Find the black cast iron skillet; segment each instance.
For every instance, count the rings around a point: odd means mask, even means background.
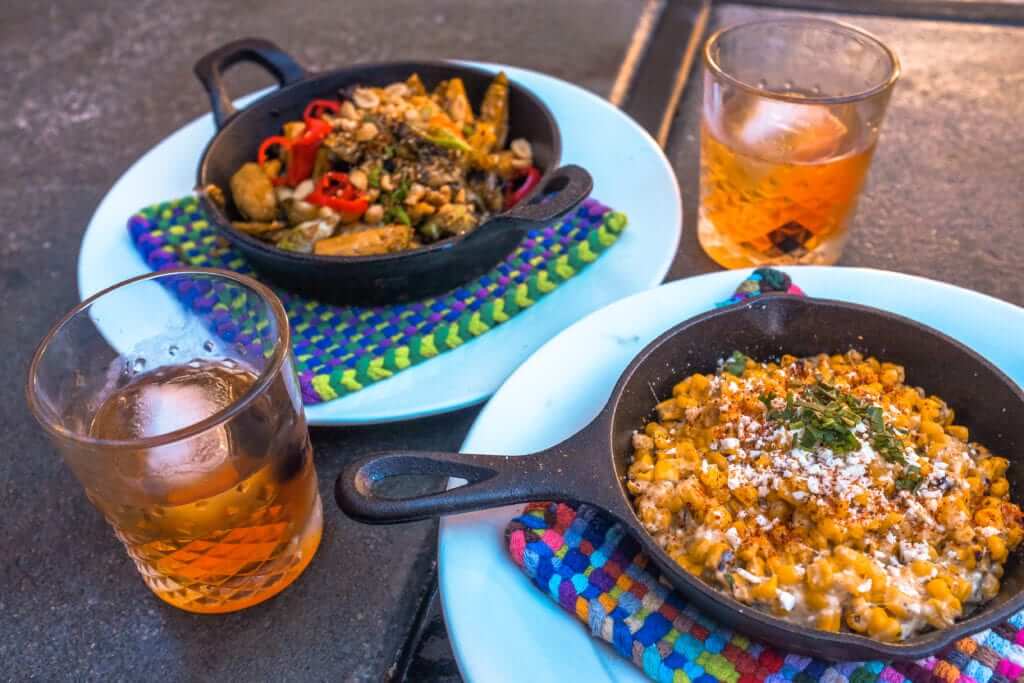
[[[312,75],[274,44],[263,39],[244,39],[227,44],[201,58],[193,69],[208,93],[218,131],[205,150],[199,164],[197,184],[203,207],[216,227],[260,273],[284,288],[333,303],[371,305],[413,300],[444,292],[484,274],[517,246],[530,229],[542,227],[566,215],[588,196],[593,184],[588,172],[577,166],[557,167],[561,152],[560,131],[550,111],[530,90],[510,81],[510,139],[521,137],[531,141],[535,164],[543,175],[537,190],[514,209],[495,216],[468,234],[447,239],[415,250],[377,256],[352,257],[308,255],[288,252],[232,228],[231,221],[242,219],[230,198],[224,210],[201,191],[211,183],[226,190],[231,176],[245,163],[255,159],[261,141],[280,133],[283,122],[301,119],[304,108],[314,98],[333,97],[344,87],[358,85],[385,86],[418,73],[428,88],[445,79],[462,77],[471,102],[477,107],[494,75],[477,68],[444,62],[419,61],[360,65]],[[265,68],[279,80],[281,87],[239,112],[233,106],[221,79],[224,70],[239,62],[251,62]]]
[[[336,503],[352,518],[369,523],[394,523],[537,500],[572,500],[592,504],[615,516],[633,534],[670,583],[705,613],[743,633],[793,651],[833,660],[915,659],[929,655],[957,639],[992,626],[1024,607],[1024,565],[1016,554],[1008,560],[1000,594],[969,617],[947,629],[919,634],[901,643],[883,643],[852,633],[834,634],[794,625],[738,602],[697,579],[673,562],[643,529],[632,508],[623,483],[630,457],[632,433],[652,417],[656,397],[668,398],[675,382],[694,372],[714,372],[718,361],[736,349],[761,360],[787,353],[802,356],[853,349],[906,366],[908,382],[946,399],[975,439],[1011,461],[1008,475],[1014,502],[1024,502],[1024,392],[980,355],[942,333],[903,317],[855,304],[770,294],[753,301],[695,316],[666,332],[640,352],[622,374],[604,408],[590,424],[560,444],[525,457],[398,451],[373,455],[351,463],[336,480]],[[374,482],[399,474],[434,474],[466,479],[468,484],[440,493],[408,499],[386,499],[374,494]]]

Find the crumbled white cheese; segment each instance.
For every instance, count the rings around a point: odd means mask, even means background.
[[[757,576],[742,568],[738,568],[734,571],[736,573],[749,582],[755,584],[759,584],[765,580],[765,578]]]
[[[720,440],[720,447],[724,449],[737,449],[740,445],[740,440],[734,437],[730,437]]]
[[[979,529],[979,531],[984,537],[988,537],[997,535],[1001,532],[999,530],[993,527],[987,526]]]
[[[737,548],[741,544],[741,540],[738,533],[734,527],[730,527],[725,531],[725,536],[728,541],[733,548]]]
[[[781,589],[777,589],[777,595],[781,607],[788,612],[792,610],[796,603],[796,598],[793,594]]]
[[[912,543],[904,541],[899,544],[900,555],[904,563],[908,563],[915,560],[924,560],[926,561],[930,559],[930,546],[926,542]]]

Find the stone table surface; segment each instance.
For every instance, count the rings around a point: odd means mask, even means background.
[[[190,69],[196,57],[228,40],[252,34],[272,38],[313,69],[371,60],[453,57],[498,61],[543,70],[607,95],[643,5],[638,1],[399,2],[108,2],[44,3],[10,0],[0,7],[0,145],[5,163],[0,184],[0,305],[5,353],[0,356],[0,429],[6,444],[0,474],[0,677],[11,680],[137,680],[159,674],[164,680],[378,680],[387,676],[431,581],[436,523],[371,528],[348,521],[330,504],[329,487],[345,461],[381,447],[457,449],[477,410],[387,426],[312,432],[326,513],[325,539],[316,559],[297,583],[269,603],[232,615],[206,618],[169,608],[149,594],[119,544],[26,412],[22,384],[31,351],[52,323],[77,301],[75,274],[78,244],[91,213],[118,176],[149,147],[208,108]],[[1024,112],[1024,29],[859,16],[853,20],[890,42],[903,58],[904,78],[894,97],[844,265],[886,268],[938,278],[1024,305],[1019,263],[1024,255],[1024,140],[1019,129]],[[681,247],[668,278],[674,279],[715,269],[697,246],[695,232],[698,83],[691,78],[667,154],[679,174],[686,208]],[[433,621],[415,659],[410,680],[444,680],[458,677],[439,621]],[[774,10],[727,5],[715,7],[713,25],[771,14]],[[241,66],[228,80],[239,94],[269,83],[263,75]]]

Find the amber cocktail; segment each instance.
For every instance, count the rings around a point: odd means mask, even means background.
[[[322,536],[322,510],[299,389],[291,362],[287,319],[280,303],[269,290],[249,278],[219,271],[187,270],[150,275],[115,286],[82,303],[50,332],[33,358],[27,391],[30,405],[85,488],[88,497],[106,517],[154,594],[172,605],[194,612],[231,612],[263,601],[287,587],[311,561]]]
[[[732,268],[772,264],[833,264],[840,256],[876,144],[888,100],[900,69],[896,57],[880,41],[854,28],[833,22],[814,19],[787,19],[758,22],[725,29],[710,38],[705,48],[704,98],[701,131],[701,196],[698,236],[703,249],[721,265]]]

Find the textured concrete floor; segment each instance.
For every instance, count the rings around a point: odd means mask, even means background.
[[[208,107],[190,69],[199,54],[233,38],[256,34],[274,39],[312,68],[415,56],[487,59],[540,69],[607,93],[640,7],[637,1],[457,3],[453,2],[199,2],[44,3],[9,0],[0,7],[0,144],[5,162],[0,168],[0,304],[5,353],[0,355],[0,430],[6,445],[0,471],[0,677],[16,680],[135,680],[158,673],[167,680],[377,680],[384,674],[407,630],[433,556],[434,524],[372,529],[348,522],[327,503],[325,545],[300,582],[266,605],[227,617],[200,617],[173,610],[149,595],[107,528],[26,414],[21,383],[30,352],[52,322],[76,301],[75,264],[80,235],[97,203],[116,178],[145,150]],[[1024,217],[1024,140],[1019,133],[1024,114],[1024,33],[1019,29],[857,17],[853,20],[890,41],[903,58],[905,76],[894,97],[845,264],[896,269],[954,282],[1024,305],[1020,268]],[[456,448],[476,413],[471,409],[445,417],[378,428],[314,431],[323,493],[347,459],[379,447]],[[697,87],[690,83],[668,153],[680,176],[687,211],[683,242],[670,276],[676,278],[715,268],[698,249],[694,232]],[[434,637],[418,662],[418,680],[448,678],[453,671],[443,638]],[[239,94],[269,82],[263,75],[241,68],[228,79]],[[727,5],[715,11],[716,25],[769,12]]]

